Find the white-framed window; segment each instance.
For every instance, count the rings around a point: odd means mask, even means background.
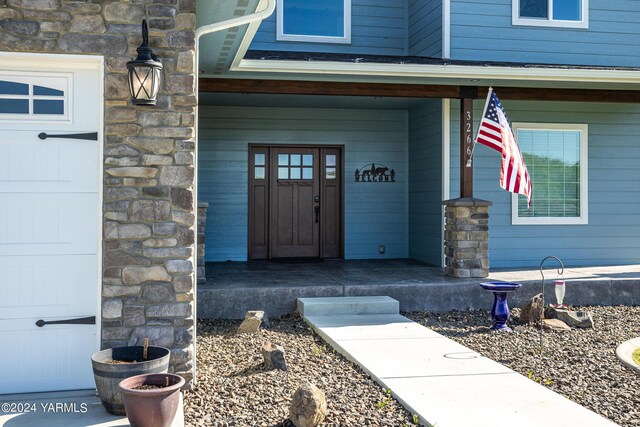
[[[351,0],[277,0],[277,40],[284,41],[295,41],[329,43],[339,43],[346,44],[351,43]]]
[[[70,108],[71,90],[71,75],[66,73],[45,74],[41,73],[20,73],[0,72],[0,121],[39,121],[43,122],[56,121],[69,121],[71,116]]]
[[[532,182],[532,196],[531,208],[527,207],[526,197],[514,194],[512,198],[512,225],[535,225],[544,224],[549,225],[588,224],[588,125],[582,124],[513,123],[513,130],[522,153]]]
[[[588,20],[589,0],[512,0],[512,25],[537,26],[587,29],[589,24]]]

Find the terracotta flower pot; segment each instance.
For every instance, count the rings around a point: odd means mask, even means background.
[[[169,427],[175,418],[180,400],[180,389],[186,382],[181,376],[173,374],[143,374],[122,380],[118,386],[122,395],[127,416],[132,427]],[[162,388],[142,389],[134,389],[143,385],[152,386],[162,386]]]

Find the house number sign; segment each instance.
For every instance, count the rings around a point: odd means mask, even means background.
[[[473,99],[464,97],[461,101],[460,120],[460,129],[461,133],[460,150],[460,171],[461,175],[460,186],[460,191],[461,197],[473,197],[473,180],[472,169],[470,160],[473,152],[473,133],[472,129],[473,123]]]

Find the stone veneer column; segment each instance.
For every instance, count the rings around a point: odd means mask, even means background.
[[[205,268],[205,244],[206,236],[205,232],[206,226],[207,210],[210,203],[204,202],[198,202],[197,225],[197,240],[198,244],[197,251],[197,271],[196,275],[198,284],[202,284],[206,283]]]
[[[481,278],[489,276],[488,235],[488,212],[491,202],[472,198],[459,198],[442,202],[445,207],[445,229],[444,238],[445,264],[445,273],[450,276],[457,277],[474,277]]]
[[[139,344],[148,336],[152,344],[171,348],[170,370],[184,376],[189,383],[192,378],[194,347],[194,267],[192,261],[194,247],[195,209],[193,201],[194,173],[195,41],[195,0],[0,0],[0,50],[15,52],[81,54],[104,56],[104,101],[91,92],[80,96],[96,97],[96,102],[104,102],[103,280],[102,293],[102,348]],[[149,22],[149,43],[165,67],[157,107],[136,107],[129,102],[126,62],[136,57],[136,49],[141,42],[141,23],[144,18]]]

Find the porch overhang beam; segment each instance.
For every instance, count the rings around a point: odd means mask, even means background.
[[[344,82],[294,80],[248,79],[219,78],[199,78],[199,92],[266,94],[352,96],[368,96],[402,98],[461,99],[466,98],[462,92],[465,86],[452,85]],[[583,89],[535,88],[509,87],[495,87],[501,99],[531,101],[585,102],[612,103],[640,103],[640,90]],[[485,98],[488,91],[488,87],[478,87],[477,98]]]
[[[459,86],[437,85],[411,85],[380,83],[365,83],[288,80],[208,78],[200,78],[199,89],[202,92],[230,93],[269,94],[304,95],[362,96],[406,98],[459,98]]]

